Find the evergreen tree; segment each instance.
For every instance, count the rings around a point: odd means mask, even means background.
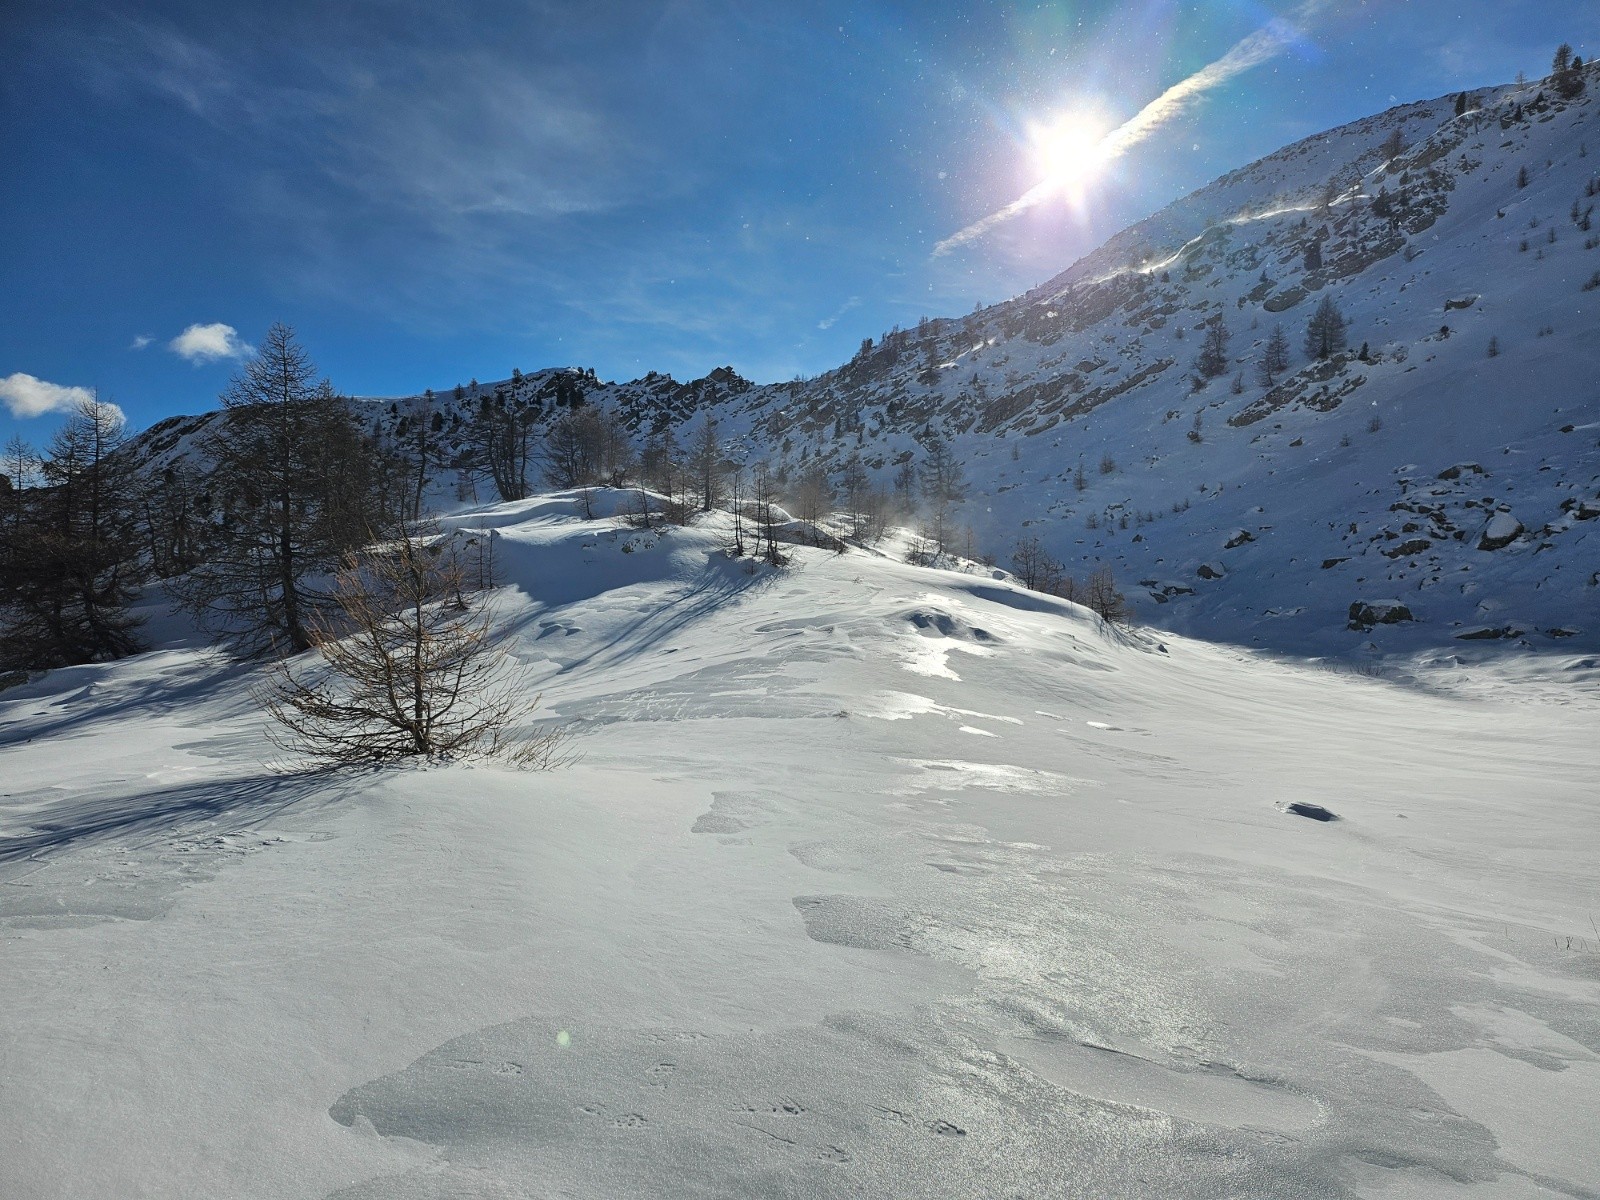
[[[1403,136],[1399,128],[1394,128],[1379,148],[1380,159],[1386,166],[1391,164],[1405,149],[1405,144]]]
[[[137,621],[126,611],[135,594],[141,558],[136,522],[138,490],[130,465],[118,452],[124,437],[124,420],[115,406],[91,400],[76,407],[41,459],[34,459],[20,441],[8,448],[8,477],[21,481],[6,490],[6,523],[0,530],[0,667],[29,669],[112,659],[138,650]]]
[[[1208,319],[1201,349],[1195,361],[1195,370],[1201,378],[1208,380],[1226,374],[1229,363],[1227,352],[1230,335],[1222,316],[1218,314]]]
[[[1346,321],[1330,295],[1325,294],[1308,322],[1305,341],[1305,353],[1311,358],[1326,359],[1347,345]]]
[[[1582,58],[1575,57],[1569,44],[1563,43],[1557,48],[1552,61],[1551,86],[1558,96],[1570,100],[1581,94],[1584,89],[1583,67]]]
[[[708,512],[719,505],[723,498],[723,471],[721,447],[717,434],[717,424],[713,415],[707,411],[694,437],[690,451],[690,460],[700,497],[700,511]]]
[[[207,484],[216,497],[203,561],[174,589],[203,622],[214,624],[246,653],[277,649],[296,652],[311,648],[310,619],[327,601],[313,580],[338,564],[343,554],[390,532],[379,489],[383,456],[359,431],[350,409],[325,380],[318,382],[316,369],[288,326],[278,323],[270,328],[255,358],[245,365],[222,393],[223,417],[203,444],[212,465]]]
[[[947,547],[949,528],[949,508],[965,496],[965,486],[962,468],[948,442],[939,434],[931,434],[925,441],[925,456],[920,473],[921,491],[928,508],[936,552],[943,553]]]
[[[1273,386],[1277,377],[1286,371],[1289,365],[1289,342],[1281,325],[1275,325],[1264,347],[1258,366],[1258,374],[1261,384],[1266,387]]]

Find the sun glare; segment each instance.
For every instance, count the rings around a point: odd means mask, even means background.
[[[1076,114],[1069,113],[1058,117],[1050,123],[1033,126],[1030,131],[1030,139],[1037,171],[1043,184],[1054,186],[1063,190],[1079,190],[1094,178],[1103,162],[1101,144],[1105,131],[1099,124]]]

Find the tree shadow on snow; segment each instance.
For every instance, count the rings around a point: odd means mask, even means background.
[[[562,666],[557,675],[566,675],[603,666],[613,659],[634,656],[683,631],[741,596],[772,584],[775,577],[772,571],[762,569],[747,575],[743,569],[727,569],[731,564],[714,563],[668,601],[641,613],[579,659]]]
[[[117,841],[135,847],[226,820],[229,833],[255,827],[292,809],[317,810],[334,802],[342,792],[331,787],[327,772],[300,772],[201,782],[123,795],[104,794],[64,798],[33,823],[29,833],[0,840],[0,864],[42,858]]]

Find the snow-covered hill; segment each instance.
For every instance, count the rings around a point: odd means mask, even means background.
[[[1289,146],[1170,205],[1027,294],[960,319],[937,319],[888,334],[848,363],[815,379],[757,386],[725,368],[687,384],[659,374],[608,384],[584,369],[550,369],[493,383],[435,388],[448,437],[486,403],[551,415],[579,398],[613,407],[638,434],[715,415],[732,460],[766,459],[791,478],[820,462],[837,477],[857,457],[884,486],[936,436],[948,440],[965,466],[968,497],[955,516],[1002,565],[1019,536],[1035,535],[1077,574],[1107,563],[1139,602],[1140,619],[1205,636],[1301,653],[1389,651],[1483,637],[1600,649],[1600,230],[1592,212],[1600,200],[1600,73],[1591,65],[1587,92],[1567,102],[1538,82],[1409,104]],[[1326,360],[1309,359],[1301,347],[1310,312],[1328,296],[1348,321],[1348,348]],[[1196,390],[1193,369],[1208,323],[1219,319],[1230,333],[1223,372]],[[179,452],[202,418],[176,418],[146,436],[153,458]],[[1274,326],[1287,334],[1290,364],[1267,385],[1257,370]],[[414,398],[373,401],[377,423],[398,424]]]
[[[1594,518],[1600,514],[1600,290],[1588,286],[1600,270],[1600,131],[1595,73],[1588,93],[1568,103],[1536,84],[1470,92],[1459,115],[1454,97],[1403,106],[1288,147],[1169,206],[1026,295],[965,317],[893,332],[845,366],[812,380],[758,387],[723,369],[689,385],[661,376],[607,385],[580,371],[546,371],[468,390],[460,411],[491,401],[555,408],[562,388],[616,407],[638,430],[714,412],[736,458],[766,457],[795,472],[819,457],[836,473],[855,454],[883,481],[933,433],[950,438],[965,464],[970,497],[961,516],[1002,563],[1022,530],[1037,535],[1073,569],[1110,562],[1125,583],[1145,582],[1142,616],[1170,628],[1297,651],[1338,652],[1373,643],[1390,648],[1494,633],[1600,645]],[[1349,349],[1327,361],[1307,360],[1301,345],[1308,316],[1323,296],[1333,297],[1348,322]],[[1211,318],[1222,318],[1231,334],[1226,372],[1195,392],[1192,365]],[[1273,326],[1282,325],[1291,345],[1290,368],[1268,388],[1256,369]],[[1402,604],[1414,623],[1351,630],[1352,603]],[[1390,161],[1383,148],[1396,133],[1404,148]]]
[[[1180,637],[1109,637],[1084,610],[983,575],[926,570],[867,553],[804,550],[781,572],[721,556],[719,519],[664,533],[582,518],[572,495],[461,513],[458,525],[493,532],[507,579],[494,608],[548,720],[570,723],[583,761],[569,772],[529,776],[478,764],[318,777],[273,773],[251,668],[227,662],[157,613],[154,652],[116,663],[63,669],[0,695],[0,1194],[37,1200],[156,1196],[400,1198],[545,1196],[1540,1197],[1593,1195],[1600,1182],[1592,1116],[1600,1102],[1600,996],[1593,912],[1592,732],[1600,715],[1594,658],[1520,655],[1462,668],[1441,654],[1390,680],[1275,661]],[[1294,802],[1333,810],[1329,824],[1291,814]]]

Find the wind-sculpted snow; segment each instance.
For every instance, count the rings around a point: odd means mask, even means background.
[[[801,548],[782,572],[723,557],[721,519],[649,536],[542,497],[453,520],[495,534],[506,579],[493,608],[546,719],[576,729],[577,766],[538,776],[469,763],[309,777],[271,771],[251,672],[182,642],[118,664],[60,671],[0,696],[0,1008],[7,1020],[0,1046],[0,1195],[87,1200],[143,1194],[366,1198],[471,1196],[1584,1196],[1600,1190],[1600,1162],[1586,1117],[1600,1102],[1600,944],[1592,933],[1592,735],[1600,710],[1594,656],[1434,655],[1391,664],[1394,682],[1170,637],[1110,637],[1084,609],[986,577]],[[1291,801],[1337,812],[1329,824],[1290,815]]]

